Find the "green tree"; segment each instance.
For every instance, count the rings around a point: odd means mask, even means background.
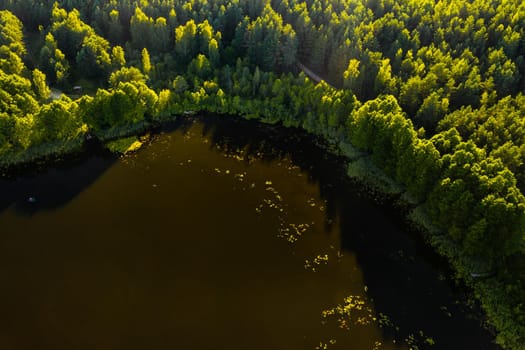
[[[519,78],[519,73],[515,63],[508,59],[502,48],[498,50],[492,50],[489,54],[488,58],[489,62],[489,66],[487,73],[490,80],[494,82],[494,87],[499,97],[503,97],[512,94],[516,91]]]
[[[126,64],[125,53],[124,49],[120,46],[115,46],[112,48],[111,55],[111,59],[112,65],[114,69],[119,69],[125,66]]]
[[[7,73],[12,74],[22,74],[25,68],[24,64],[20,56],[19,56],[14,52],[10,50],[8,46],[2,45],[0,48],[0,69]]]
[[[43,106],[34,117],[34,131],[37,135],[35,138],[38,143],[52,142],[58,140],[67,140],[76,137],[82,130],[82,123],[77,113],[78,105],[70,99],[66,97],[61,98]]]
[[[20,57],[24,56],[26,53],[26,49],[24,44],[23,31],[23,27],[22,23],[14,14],[6,10],[2,10],[4,11],[0,11],[0,46],[7,46],[9,49],[11,51]]]
[[[179,75],[173,80],[172,87],[174,92],[178,94],[181,94],[185,92],[189,87],[187,82],[185,78],[184,77]]]
[[[152,67],[150,60],[150,56],[148,50],[145,48],[142,49],[141,55],[142,71],[143,71],[145,75],[149,75],[150,71],[151,71]]]
[[[146,15],[141,8],[137,6],[134,14],[131,18],[130,24],[131,42],[135,49],[141,49],[145,47],[151,47],[152,43],[154,39],[154,20]]]
[[[262,70],[269,71],[276,69],[279,70],[286,68],[290,68],[295,62],[295,58],[297,53],[297,40],[294,29],[288,24],[284,25],[282,17],[273,10],[268,4],[264,9],[262,15],[252,22],[250,24],[247,29],[246,46],[247,44],[247,54],[251,63],[255,66],[259,66]]]
[[[0,113],[6,113],[15,116],[23,116],[27,114],[33,114],[38,108],[38,102],[35,100],[33,91],[31,81],[16,74],[7,74],[0,69]]]
[[[53,35],[49,32],[45,38],[45,43],[40,52],[39,59],[39,67],[44,72],[51,82],[58,83],[62,83],[67,80],[70,70],[70,66],[63,52],[58,47]]]
[[[178,26],[175,31],[175,53],[182,59],[186,61],[192,60],[190,59],[196,52],[196,45],[197,27],[194,21],[190,20],[184,25]]]
[[[78,53],[81,48],[84,41],[85,37],[94,34],[94,32],[92,28],[81,20],[79,11],[75,9],[68,13],[67,12],[67,17],[63,18],[63,13],[59,16],[54,17],[54,22],[51,28],[51,32],[56,42],[58,47],[65,55],[69,62],[74,62]]]
[[[122,67],[122,68],[112,73],[109,79],[109,83],[111,87],[116,88],[120,83],[129,82],[134,82],[145,83],[147,79],[145,75],[138,69],[134,67]]]
[[[51,92],[46,82],[46,75],[38,69],[34,69],[32,73],[33,83],[34,88],[36,96],[38,96],[41,101],[44,101],[49,99]]]
[[[76,57],[77,69],[85,76],[91,78],[106,78],[111,68],[111,58],[108,52],[109,50],[109,42],[101,37],[93,34],[88,36],[85,38],[81,48]]]
[[[426,129],[430,134],[434,134],[436,128],[438,123],[446,114],[448,112],[449,102],[448,98],[442,98],[440,92],[432,92],[423,102],[418,110],[414,119],[415,123],[420,126]]]

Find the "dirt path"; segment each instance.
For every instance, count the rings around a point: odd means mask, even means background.
[[[302,63],[298,62],[298,67],[311,79],[317,83],[324,81],[329,85],[333,87],[332,85],[327,82],[322,78],[304,65]]]

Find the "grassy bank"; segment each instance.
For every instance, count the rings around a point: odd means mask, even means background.
[[[85,134],[81,133],[76,137],[67,141],[59,140],[31,147],[23,151],[5,152],[0,158],[0,169],[7,173],[13,169],[35,163],[45,163],[46,161],[57,160],[64,156],[80,152],[84,149],[85,141]]]
[[[14,169],[29,166],[33,164],[45,164],[51,162],[59,161],[62,157],[85,151],[87,142],[93,142],[108,143],[113,141],[124,140],[124,142],[118,143],[114,151],[122,154],[121,149],[127,141],[126,138],[133,137],[144,133],[152,128],[152,124],[147,121],[142,121],[132,124],[119,126],[94,132],[85,130],[72,139],[66,140],[57,140],[29,147],[25,150],[9,151],[3,153],[0,158],[0,168],[4,173],[8,174]],[[126,150],[131,146],[131,142],[126,148]]]

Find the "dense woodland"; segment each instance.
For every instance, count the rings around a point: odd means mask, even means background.
[[[499,331],[497,341],[506,348],[523,349],[525,342],[525,285],[523,265],[525,253],[525,26],[525,3],[518,0],[305,0],[191,0],[75,0],[47,1],[3,0],[0,7],[0,156],[4,167],[47,154],[64,152],[83,143],[86,133],[104,140],[143,130],[188,111],[202,111],[253,118],[266,122],[303,128],[337,145],[350,144],[369,155],[381,170],[405,188],[441,235],[431,238],[438,250],[449,258],[458,273],[474,291],[488,315],[489,322]],[[300,62],[326,80],[316,84],[299,69]],[[493,277],[477,280],[471,277],[479,272],[496,272]],[[66,92],[57,98],[50,88]],[[72,89],[79,84],[85,90],[80,94]]]

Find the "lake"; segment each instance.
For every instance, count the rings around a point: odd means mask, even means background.
[[[407,228],[400,215],[389,203],[377,204],[361,187],[345,178],[340,159],[325,154],[310,137],[299,131],[226,117],[192,117],[157,132],[143,149],[132,155],[118,158],[98,148],[73,160],[0,181],[0,349],[340,349],[498,349],[480,323],[477,312],[465,306],[464,292],[448,281],[446,265]]]

